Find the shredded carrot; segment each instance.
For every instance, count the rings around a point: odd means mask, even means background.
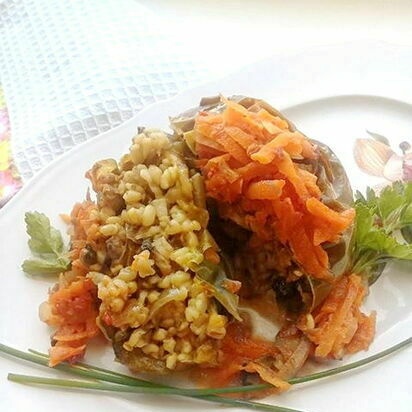
[[[73,360],[78,357],[82,357],[86,349],[86,345],[82,345],[75,347],[65,345],[63,346],[58,344],[57,344],[49,349],[49,367],[53,367],[64,361]]]
[[[255,113],[252,113],[242,106],[234,102],[229,100],[225,100],[227,107],[223,113],[223,117],[225,121],[225,125],[238,127],[245,132],[250,134],[254,136],[258,141],[264,141],[264,128],[262,122],[255,121],[256,115]]]
[[[246,192],[246,196],[250,199],[273,200],[278,199],[282,193],[282,189],[285,184],[284,180],[263,180],[251,183],[248,187]]]
[[[298,131],[290,130],[286,121],[255,105],[250,110],[238,103],[222,98],[225,108],[221,114],[202,112],[196,117],[194,130],[197,144],[196,148],[199,166],[205,179],[207,196],[218,200],[219,210],[225,218],[229,218],[267,241],[273,240],[275,236],[286,246],[292,249],[298,262],[304,270],[314,278],[331,279],[328,256],[321,246],[326,242],[337,242],[353,221],[355,212],[351,209],[339,213],[321,202],[322,192],[317,183],[317,176],[300,165],[298,161],[304,159],[317,159],[318,151],[314,144]]]
[[[368,350],[369,346],[372,341],[375,334],[376,324],[376,312],[372,312],[371,315],[367,316],[361,312],[358,322],[358,328],[354,336],[346,348],[346,353],[353,353],[357,352],[361,350]]]
[[[284,177],[287,180],[292,184],[296,192],[301,199],[308,199],[309,193],[306,188],[305,184],[299,176],[297,171],[298,169],[297,165],[293,162],[291,158],[284,150],[281,149],[276,152],[277,155],[274,163],[280,172]]]
[[[216,149],[215,148],[205,144],[198,141],[196,144],[196,150],[199,155],[201,158],[206,160],[223,154],[223,152]]]
[[[252,145],[256,143],[256,139],[252,135],[241,130],[240,128],[231,126],[226,126],[225,128],[226,132],[229,136],[246,150]]]
[[[269,164],[275,159],[276,155],[278,149],[284,149],[286,153],[293,157],[301,158],[303,147],[302,143],[306,140],[299,132],[282,132],[277,135],[275,139],[273,139],[261,147],[258,152],[254,153],[251,158],[256,161],[263,164]]]
[[[271,123],[279,129],[282,130],[288,130],[288,123],[283,119],[277,116],[274,116],[271,114],[266,110],[262,108],[257,112],[257,118],[264,120],[265,120]]]
[[[319,246],[314,245],[307,233],[298,227],[291,233],[289,241],[290,246],[295,255],[297,260],[304,263],[307,271],[315,278],[329,280],[331,276],[328,270],[328,254]]]
[[[291,386],[289,383],[279,377],[277,373],[274,370],[274,369],[262,363],[252,361],[248,363],[243,369],[250,373],[256,373],[260,376],[262,380],[269,383],[282,392],[288,390]]]
[[[212,149],[222,154],[226,151],[224,149],[216,140],[206,136],[199,134],[197,140],[196,139],[196,144],[200,144]]]
[[[316,227],[314,233],[314,244],[317,245],[327,241],[336,241],[337,235],[347,229],[348,226],[352,223],[355,216],[355,213],[353,209],[349,209],[339,213],[331,209],[319,200],[312,197],[306,201],[306,208],[316,221]]]
[[[98,314],[96,302],[96,288],[92,281],[86,278],[79,278],[68,285],[64,285],[56,291],[51,293],[49,297],[49,302],[53,316],[48,320],[48,324],[57,328],[57,330],[53,337],[55,344],[50,350],[50,366],[53,366],[63,361],[84,353],[87,341],[91,338],[97,335],[99,330],[96,324],[96,318]]]
[[[311,196],[317,199],[320,198],[320,197],[322,193],[320,189],[317,184],[317,177],[313,174],[304,169],[298,168],[297,172],[300,179],[303,181],[306,188],[310,195]]]
[[[367,316],[360,311],[360,307],[363,301],[366,291],[365,287],[362,283],[360,276],[354,274],[342,277],[336,284],[322,305],[314,314],[314,327],[307,328],[304,316],[300,321],[300,327],[309,339],[316,345],[315,352],[315,356],[322,357],[329,357],[339,359],[346,353],[353,353],[358,351],[367,349],[374,336],[375,328],[375,313]]]
[[[71,270],[62,276],[57,289],[50,292],[48,302],[51,312],[45,321],[57,330],[53,336],[54,345],[49,349],[50,361],[50,366],[54,366],[63,361],[76,359],[82,357],[86,349],[87,342],[99,333],[96,319],[98,315],[97,302],[97,292],[96,287],[92,281],[85,277],[90,269],[82,262],[81,254],[87,244],[94,245],[98,229],[98,222],[92,212],[96,209],[96,205],[88,200],[84,202],[75,204],[70,216],[71,230],[71,244],[70,257],[72,262]]]
[[[203,374],[204,380],[210,385],[217,387],[222,387],[234,383],[240,376],[242,371],[253,362],[264,356],[276,355],[279,351],[273,343],[258,339],[251,336],[249,331],[243,323],[236,322],[229,325],[227,329],[226,334],[221,343],[221,350],[223,358],[217,367],[204,369]],[[253,372],[258,372],[255,368]]]
[[[222,130],[220,133],[216,133],[215,138],[231,156],[241,164],[243,165],[249,163],[249,158],[244,148],[232,138],[227,134],[222,125]]]
[[[245,184],[246,184],[253,180],[257,178],[264,179],[269,179],[281,177],[279,173],[276,169],[271,170],[265,165],[260,164],[255,162],[249,162],[251,163],[239,168],[235,170],[241,177]]]

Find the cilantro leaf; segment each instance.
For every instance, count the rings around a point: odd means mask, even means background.
[[[22,269],[29,274],[57,274],[67,270],[70,266],[70,262],[61,234],[58,230],[51,226],[50,221],[43,213],[35,212],[27,212],[25,215],[26,229],[30,238],[28,244],[34,257],[23,262]]]

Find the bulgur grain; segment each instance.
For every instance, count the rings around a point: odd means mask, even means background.
[[[212,249],[217,256],[217,247],[207,230],[208,214],[206,210],[202,176],[188,168],[184,161],[181,145],[176,144],[164,133],[158,130],[146,129],[134,138],[128,154],[124,155],[118,164],[113,160],[98,162],[88,174],[98,197],[103,199],[95,213],[96,222],[89,227],[95,232],[96,271],[87,274],[98,287],[98,296],[101,301],[100,309],[101,325],[109,315],[111,327],[128,334],[122,345],[123,350],[144,355],[163,362],[166,369],[174,369],[183,364],[213,364],[217,361],[219,342],[226,333],[227,317],[216,312],[216,304],[203,282],[197,279],[194,269],[203,262],[205,250]]]

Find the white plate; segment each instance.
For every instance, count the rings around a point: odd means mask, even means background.
[[[48,347],[49,331],[38,319],[37,307],[45,299],[50,282],[25,276],[20,269],[21,262],[29,255],[24,223],[24,213],[30,209],[45,212],[60,228],[58,213],[69,211],[73,203],[84,198],[87,186],[84,173],[98,158],[117,157],[126,150],[138,124],[166,127],[168,117],[197,104],[200,97],[217,93],[232,94],[244,94],[263,98],[284,111],[303,132],[330,145],[337,153],[345,165],[354,186],[362,189],[368,183],[375,183],[357,169],[352,158],[352,145],[355,138],[366,137],[365,128],[391,137],[395,142],[410,138],[412,129],[412,50],[388,45],[347,45],[322,48],[295,55],[275,57],[253,65],[223,80],[188,91],[168,101],[151,106],[127,123],[77,147],[42,171],[0,212],[0,256],[2,281],[0,292],[0,342],[24,349],[30,347],[45,351]],[[412,366],[412,349],[410,348],[381,362],[364,369],[331,379],[293,388],[289,393],[264,401],[312,412],[351,411],[410,411],[412,403],[412,388],[409,374]],[[36,411],[84,412],[89,408],[101,412],[120,410],[125,411],[178,410],[219,411],[220,406],[180,398],[147,396],[109,395],[102,393],[84,393],[29,387],[6,381],[6,372],[41,374],[49,372],[0,356],[0,411]],[[366,304],[367,309],[376,309],[378,314],[377,336],[369,351],[374,353],[402,340],[412,332],[412,281],[408,267],[396,266],[390,268],[373,287]],[[122,370],[121,366],[115,364],[110,350],[97,348],[89,351],[88,361]],[[352,358],[363,358],[367,353],[361,353]]]

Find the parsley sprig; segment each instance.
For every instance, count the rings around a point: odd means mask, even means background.
[[[372,189],[368,187],[365,197],[357,191],[355,206],[356,211],[355,232],[352,253],[353,271],[367,275],[371,283],[375,281],[387,262],[394,259],[407,260],[412,260],[412,245],[408,243],[409,239],[407,235],[412,227],[412,183],[396,182],[384,188],[379,195]]]
[[[42,213],[36,212],[27,212],[25,215],[26,228],[29,238],[28,244],[33,256],[33,257],[24,261],[21,268],[27,273],[32,275],[41,274],[49,275],[58,274],[69,269],[70,265],[70,260],[68,256],[68,252],[64,244],[61,234],[58,230],[51,226],[49,218]]]

